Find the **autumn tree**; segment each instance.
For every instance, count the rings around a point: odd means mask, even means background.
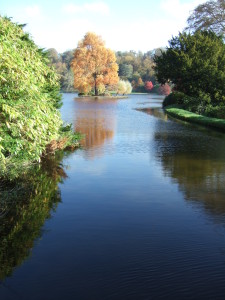
[[[128,81],[126,81],[126,92],[125,93],[127,94],[131,94],[132,90],[132,86],[130,82]]]
[[[73,60],[71,65],[74,73],[74,86],[79,92],[88,93],[93,89],[96,96],[99,94],[99,87],[106,86],[117,84],[118,80],[118,66],[116,62],[116,57],[113,51],[105,47],[105,43],[103,42],[102,38],[94,33],[88,32],[84,37],[78,44],[78,46],[75,50]]]
[[[145,84],[145,89],[148,93],[149,92],[152,90],[154,86],[152,82],[150,81],[146,81]]]
[[[225,1],[223,0],[219,0],[213,1],[211,0],[197,6],[189,17],[187,21],[188,22],[188,26],[186,29],[197,31],[195,30],[211,30],[215,32],[216,34],[220,34],[224,35],[225,33]]]
[[[117,93],[120,94],[124,95],[126,94],[130,94],[132,91],[132,86],[130,82],[129,81],[119,80],[118,84],[117,85]]]
[[[138,87],[143,87],[144,85],[144,83],[141,77],[138,79],[137,85],[138,83]]]
[[[119,80],[117,87],[117,93],[119,94],[123,94],[124,95],[126,91],[126,84],[124,80]]]
[[[160,95],[164,95],[168,96],[171,92],[171,88],[166,82],[166,84],[159,86],[158,90],[158,94]]]

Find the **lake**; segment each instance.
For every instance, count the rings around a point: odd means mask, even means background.
[[[63,94],[62,116],[65,121],[73,124],[73,129],[85,134],[81,148],[72,153],[58,154],[43,161],[42,166],[35,166],[15,184],[7,183],[7,193],[2,189],[0,228],[0,299],[49,299],[107,300],[188,299],[224,299],[225,293],[225,134],[202,127],[169,118],[161,108],[162,97],[155,95],[131,95],[128,99],[114,100],[84,100],[76,98],[76,94]]]

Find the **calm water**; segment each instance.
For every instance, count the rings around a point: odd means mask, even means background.
[[[203,128],[170,119],[161,110],[161,97],[154,95],[131,96],[128,100],[87,101],[76,99],[74,94],[64,94],[63,119],[74,124],[74,129],[85,134],[81,149],[71,154],[61,155],[46,160],[41,167],[36,166],[17,183],[5,183],[10,193],[1,192],[0,245],[0,299],[60,299],[95,300],[199,299],[225,299],[225,135]]]

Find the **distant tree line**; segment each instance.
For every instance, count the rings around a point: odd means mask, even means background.
[[[158,82],[155,75],[154,66],[154,56],[160,56],[165,50],[165,48],[159,48],[152,50],[145,53],[141,52],[129,51],[122,52],[120,51],[116,52],[117,63],[119,67],[118,74],[122,81],[129,81],[131,84],[134,92],[155,92],[161,94],[166,94],[170,93],[171,88],[168,84],[165,86],[161,86]],[[59,53],[53,48],[47,50],[49,57],[50,61],[50,65],[54,67],[60,78],[60,82],[61,90],[65,92],[74,92],[74,74],[71,67],[71,64],[74,57],[74,50],[70,50],[62,53],[62,54]]]
[[[73,92],[74,90],[74,77],[73,72],[71,68],[71,64],[73,57],[74,50],[69,50],[62,53],[63,54],[58,53],[56,49],[52,48],[51,48],[47,50],[50,62],[49,61],[49,65],[54,67],[60,79],[60,84],[61,90],[62,90],[66,92]]]

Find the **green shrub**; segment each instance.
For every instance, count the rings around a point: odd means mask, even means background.
[[[225,107],[224,105],[220,105],[216,106],[209,105],[206,107],[205,114],[206,116],[215,118],[224,119],[225,119]]]
[[[58,109],[61,105],[61,96],[59,92],[59,87],[58,78],[52,68],[48,66],[48,61],[47,54],[36,46],[27,33],[24,33],[20,25],[12,23],[9,19],[0,17],[0,124],[0,161],[6,163],[15,161],[35,161],[39,160],[47,145],[53,140],[58,140],[60,137],[60,129],[62,125],[62,121]]]
[[[169,105],[172,105],[183,104],[184,100],[184,97],[186,97],[184,93],[178,92],[174,92],[172,93],[171,93],[167,96],[165,98],[163,102],[163,107],[165,107]]]

